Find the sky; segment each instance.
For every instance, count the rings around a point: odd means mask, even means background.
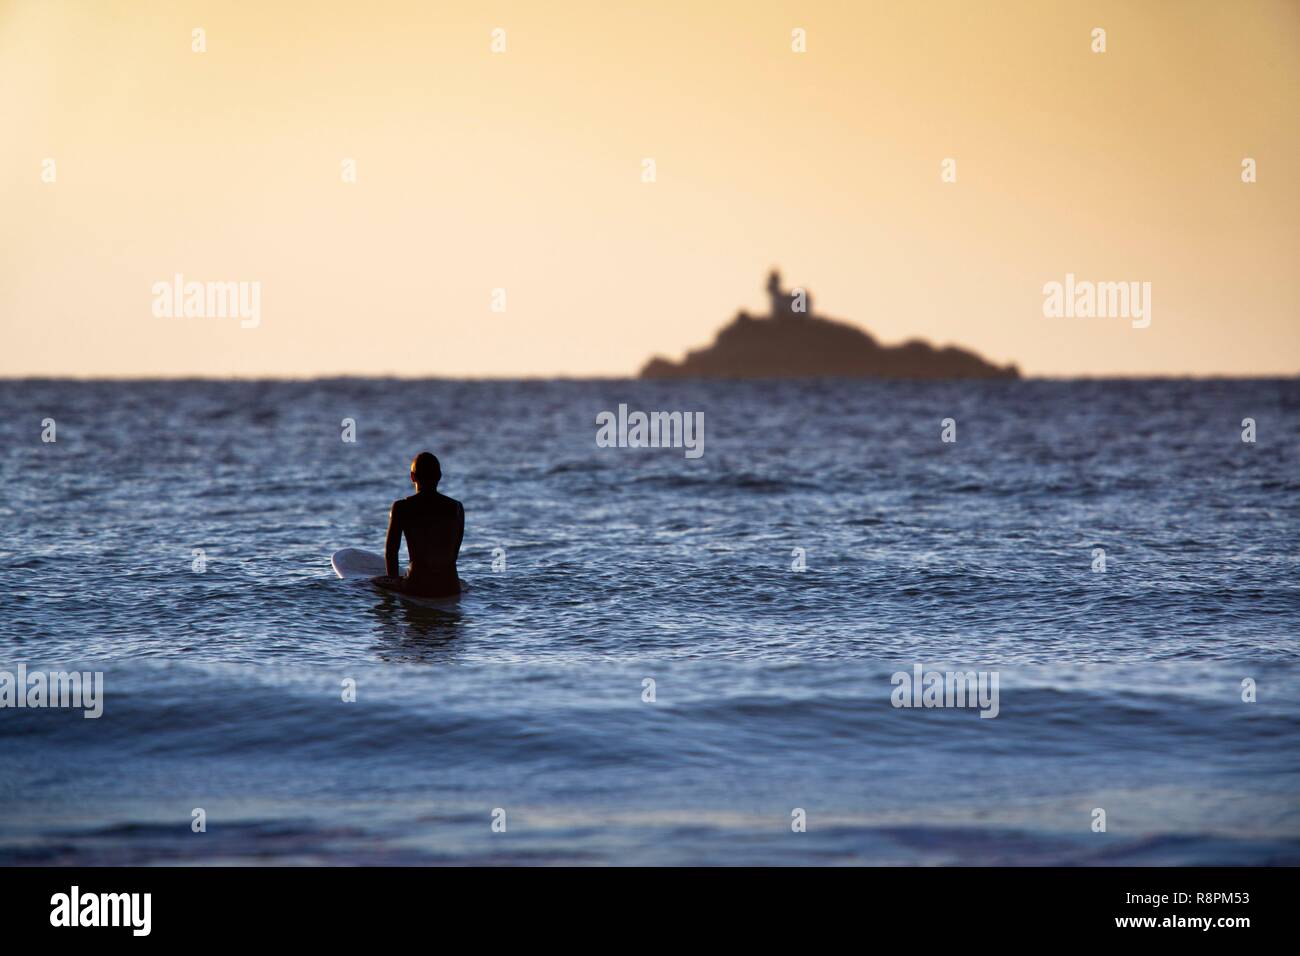
[[[633,375],[652,354],[675,358],[706,343],[740,309],[763,311],[768,268],[811,292],[818,312],[862,326],[888,345],[915,337],[961,345],[1034,376],[1300,374],[1300,1],[1262,0],[799,2],[793,0],[295,3],[276,0],[0,0],[0,376],[226,376],[379,374],[481,377]],[[1046,317],[1044,284],[1075,280],[1150,283],[1150,325],[1138,329],[1124,317]],[[257,316],[166,314],[159,287],[181,281],[257,284]],[[1255,182],[1242,182],[1244,159],[1254,159]]]

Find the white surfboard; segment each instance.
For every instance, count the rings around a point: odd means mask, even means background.
[[[336,551],[331,558],[331,564],[338,577],[347,580],[363,580],[368,582],[372,579],[386,574],[386,564],[383,556],[377,553],[351,548]],[[426,607],[445,609],[456,607],[470,587],[462,578],[461,582],[461,594],[435,598],[415,596],[382,588],[376,588],[383,593],[391,594],[411,603]]]

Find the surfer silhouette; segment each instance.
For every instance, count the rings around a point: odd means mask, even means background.
[[[416,486],[416,494],[394,502],[390,511],[384,554],[387,575],[373,579],[378,586],[422,597],[440,597],[460,593],[460,584],[456,563],[464,533],[464,509],[459,501],[439,493],[436,489],[441,477],[440,463],[432,453],[425,451],[416,456],[411,465],[410,478]],[[400,576],[399,551],[403,534],[406,539],[409,562],[406,576]]]

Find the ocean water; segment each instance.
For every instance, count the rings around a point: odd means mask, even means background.
[[[327,381],[241,382],[0,382],[0,669],[103,671],[103,716],[64,708],[0,708],[0,863],[1080,864],[1300,864],[1300,381],[948,382]],[[329,555],[343,546],[381,550],[388,504],[409,492],[408,459],[426,447],[443,460],[443,491],[463,501],[468,522],[459,571],[474,589],[455,613],[420,608],[332,574]],[[705,413],[704,451],[596,447],[596,415],[619,407]],[[892,707],[893,676],[915,667],[998,674],[998,710]],[[942,419],[956,420],[956,442],[941,442]],[[1240,440],[1245,417],[1256,420],[1257,442]],[[343,419],[356,421],[356,443],[341,441]],[[45,418],[55,419],[57,442],[41,442]],[[195,808],[205,811],[207,832],[191,831]]]

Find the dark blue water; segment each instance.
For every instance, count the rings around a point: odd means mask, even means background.
[[[0,669],[104,671],[104,716],[92,721],[69,709],[0,709],[0,863],[1015,863],[1119,864],[1300,863],[1300,495],[1300,382],[791,383],[472,382],[342,380],[298,382],[0,382]],[[464,501],[468,526],[459,570],[474,588],[455,614],[423,609],[333,576],[328,557],[342,546],[380,550],[388,503],[406,494],[409,457],[427,447],[442,457],[445,492]],[[998,672],[1001,711],[991,720],[968,708],[894,709],[890,675],[914,666]],[[705,451],[595,447],[596,415],[619,407],[705,413]],[[1258,442],[1240,441],[1244,417],[1257,420]],[[356,420],[356,443],[340,441],[342,419]],[[943,418],[956,420],[957,442],[940,441]],[[42,419],[56,420],[57,442],[41,442]],[[191,832],[193,809],[206,810],[207,833]],[[806,811],[807,832],[792,832],[794,808]],[[1258,700],[1242,702],[1244,678],[1256,681]],[[1106,810],[1106,833],[1093,832],[1094,808]],[[356,702],[341,700],[344,680],[356,681]]]

